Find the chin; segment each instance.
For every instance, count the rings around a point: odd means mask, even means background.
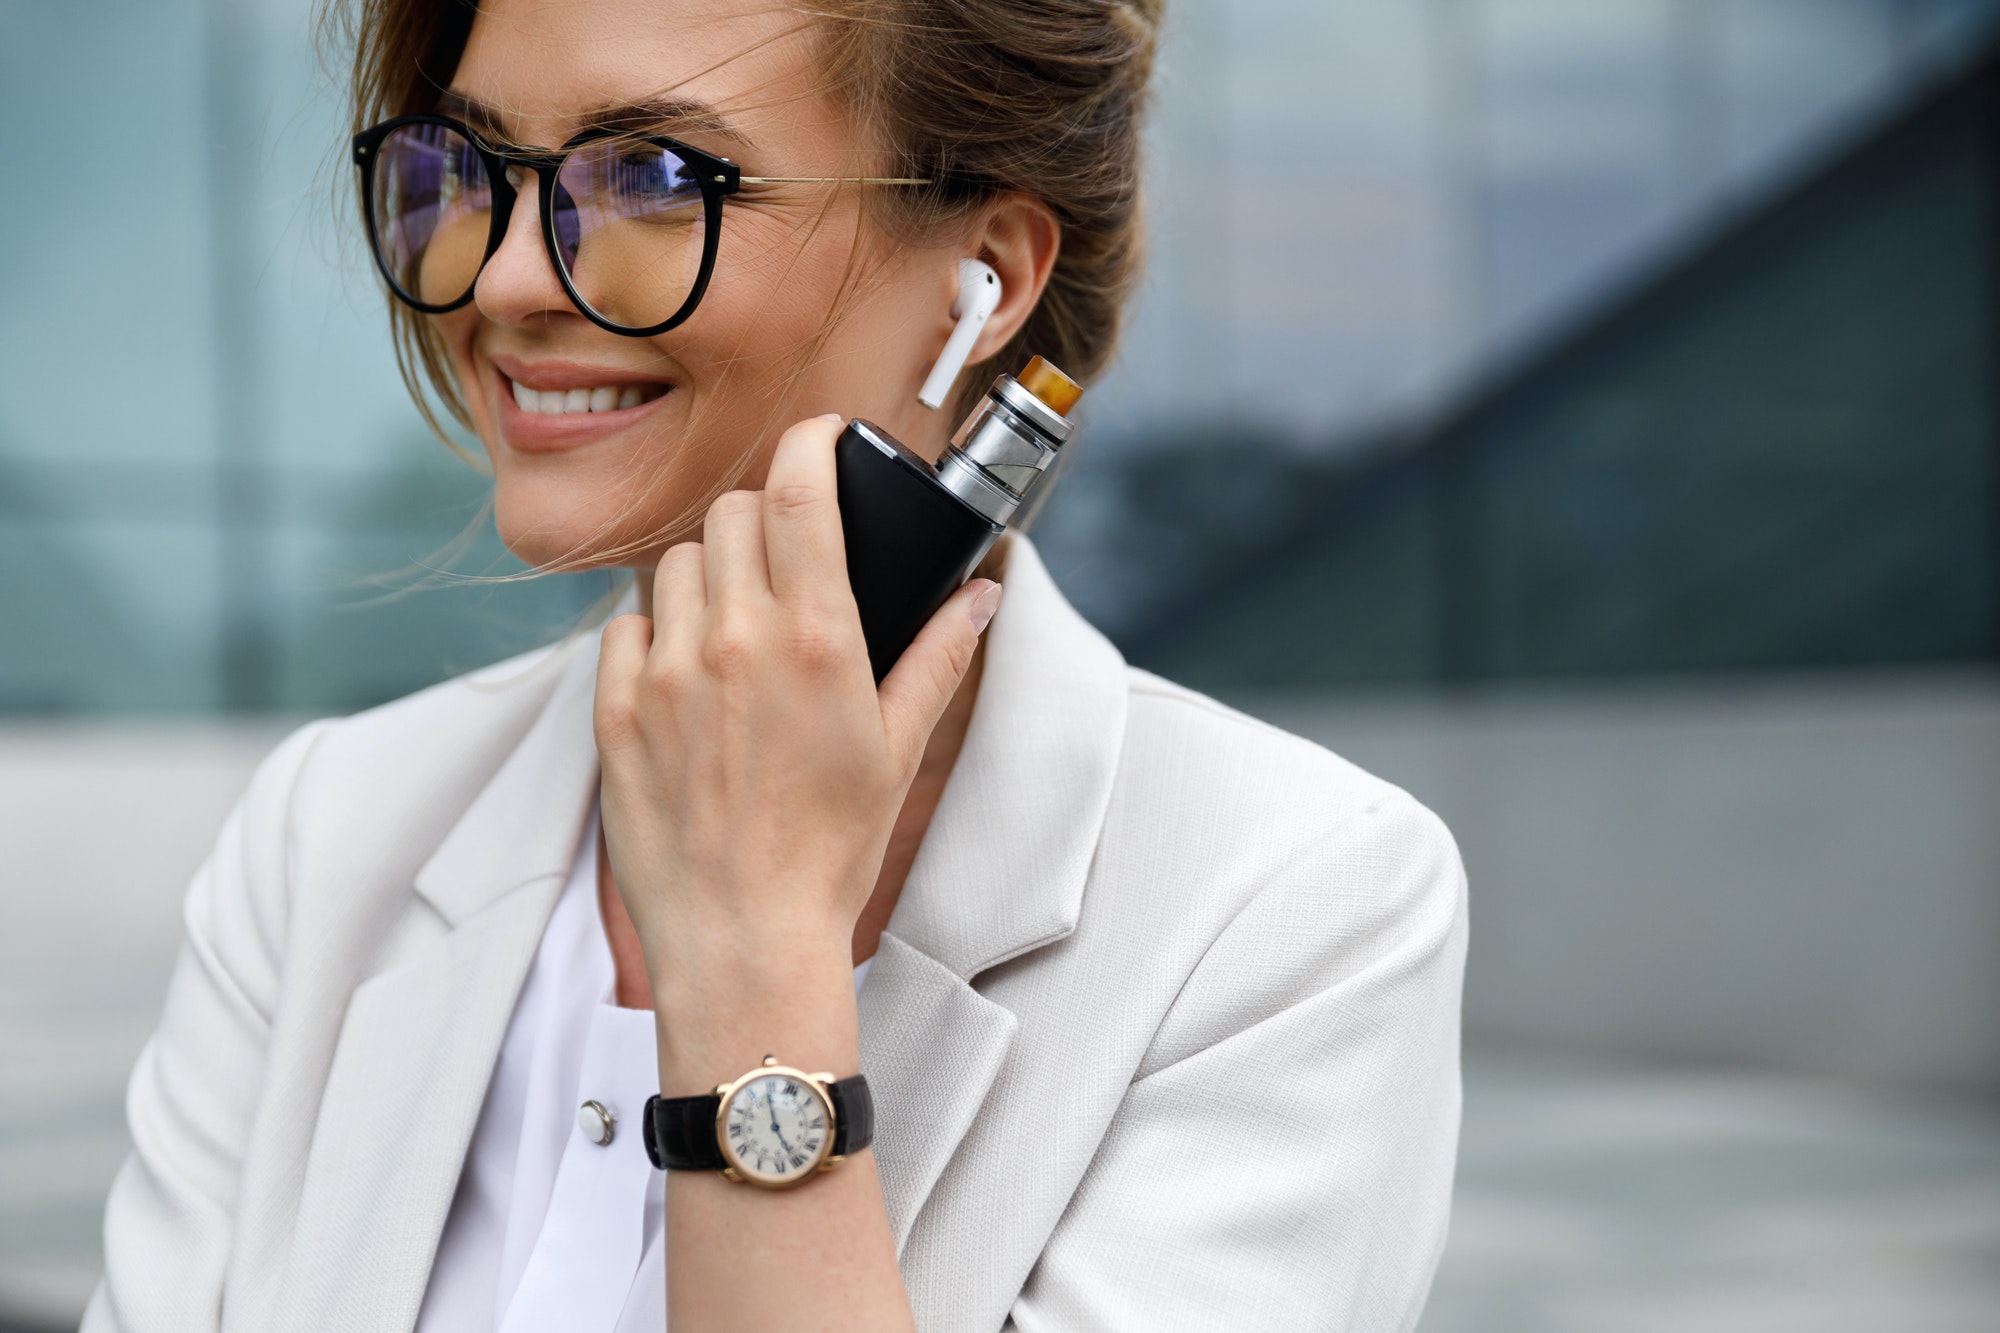
[[[501,541],[521,560],[537,568],[559,562],[566,568],[650,565],[665,547],[658,535],[677,526],[673,520],[686,514],[692,502],[684,487],[665,482],[664,493],[640,499],[631,483],[610,485],[601,477],[549,472],[524,476],[503,470],[494,487],[494,523]],[[692,523],[679,525],[698,537],[699,514]]]
[[[494,523],[502,543],[523,562],[538,568],[560,562],[565,568],[585,568],[605,563],[597,554],[614,550],[629,540],[626,529],[631,526],[631,515],[622,514],[620,507],[603,503],[602,497],[563,496],[560,488],[541,486],[524,495],[519,487],[495,486]]]

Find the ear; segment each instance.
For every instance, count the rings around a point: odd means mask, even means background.
[[[991,203],[972,236],[970,256],[986,262],[1000,275],[1003,298],[986,323],[966,363],[975,366],[1000,352],[1019,332],[1035,308],[1047,284],[1060,247],[1061,225],[1051,209],[1041,200],[1013,193]]]

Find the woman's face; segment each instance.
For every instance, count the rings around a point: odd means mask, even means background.
[[[572,306],[546,256],[531,178],[468,306],[437,318],[495,476],[496,521],[504,542],[533,565],[641,544],[616,563],[649,565],[666,542],[687,535],[718,490],[760,486],[776,435],[799,418],[829,412],[870,417],[920,451],[937,452],[952,424],[916,405],[916,392],[949,332],[957,257],[977,252],[969,237],[927,248],[895,244],[864,224],[857,185],[746,185],[723,206],[720,246],[711,283],[696,312],[677,329],[645,339],[600,330]],[[671,100],[693,113],[661,131],[735,162],[750,176],[843,177],[880,173],[880,163],[815,79],[815,35],[794,10],[759,0],[483,0],[451,87],[452,100],[486,134],[522,146],[553,147],[621,110]],[[639,405],[554,413],[525,410],[516,391],[610,390],[595,402]],[[990,326],[979,353],[990,353],[1004,332]]]

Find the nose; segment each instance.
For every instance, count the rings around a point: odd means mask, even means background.
[[[508,176],[517,193],[501,243],[481,271],[474,289],[474,304],[485,317],[507,326],[542,325],[569,315],[580,318],[557,277],[542,238],[535,173],[519,167],[509,167]]]

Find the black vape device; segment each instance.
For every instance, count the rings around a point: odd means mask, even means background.
[[[1083,390],[1054,367],[1037,356],[1018,378],[1001,374],[935,465],[864,420],[851,421],[836,442],[836,468],[848,572],[878,685],[930,617],[968,578],[1045,475],[1072,430],[1067,417]]]

